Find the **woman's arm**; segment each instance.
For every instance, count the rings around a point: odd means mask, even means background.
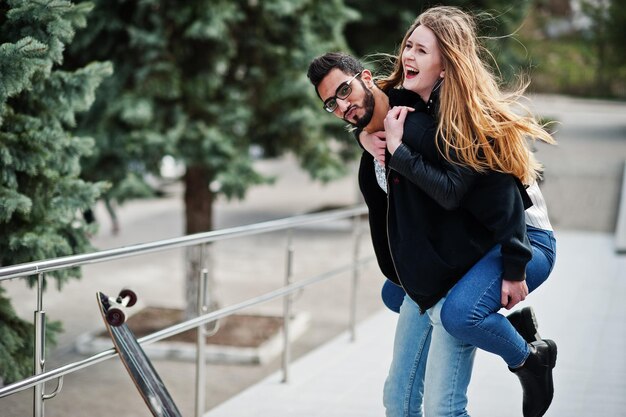
[[[385,152],[386,150],[385,133],[384,131],[375,132],[371,134],[362,129],[358,136],[358,140],[361,146],[377,160],[380,164],[384,166],[385,162]]]
[[[461,206],[469,211],[483,225],[494,234],[494,243],[500,243],[504,267],[503,279],[509,281],[523,281],[525,277],[525,267],[532,256],[532,250],[526,235],[526,230],[524,210],[532,204],[520,183],[511,175],[493,172],[485,174],[480,174],[469,168],[454,164],[439,156],[435,143],[436,125],[430,116],[421,112],[412,112],[395,107],[395,113],[390,112],[385,120],[387,146],[392,155],[389,166],[417,185],[446,209],[453,209]],[[413,147],[427,150],[425,154],[415,151]],[[435,163],[425,157],[439,158]]]
[[[527,207],[526,192],[519,181],[513,175],[493,172],[482,177],[478,182],[474,190],[464,202],[464,206],[494,233],[494,239],[501,244],[501,254],[503,267],[501,293],[501,303],[504,308],[511,309],[519,302],[524,300],[528,293],[528,289],[525,279],[526,264],[532,259],[532,248],[527,237],[527,229],[525,219],[525,208]]]
[[[530,202],[522,185],[515,177],[509,174],[493,172],[481,176],[474,189],[463,202],[463,207],[466,209],[493,233],[495,243],[501,244],[501,252],[503,267],[502,280],[503,278],[502,295],[503,306],[510,308],[525,297],[527,293],[527,287],[522,283],[525,279],[526,264],[532,259],[532,248],[527,237],[525,214],[525,210]]]
[[[448,161],[440,155],[436,145],[436,124],[432,117],[423,112],[411,112],[410,108],[398,106],[392,108],[385,119],[385,128],[387,148],[392,156],[388,163],[390,168],[394,170],[418,186],[439,204],[446,209],[451,210],[459,207],[463,198],[474,184],[479,174],[471,169]]]

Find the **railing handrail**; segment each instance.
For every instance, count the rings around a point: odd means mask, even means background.
[[[363,259],[359,257],[359,243],[361,234],[360,215],[368,213],[364,204],[350,207],[313,214],[307,214],[169,239],[83,254],[27,263],[0,268],[0,281],[37,275],[37,308],[34,312],[35,336],[34,375],[4,387],[0,387],[0,398],[28,389],[33,387],[33,417],[44,417],[44,401],[55,397],[61,391],[64,376],[116,356],[118,352],[112,348],[76,362],[66,364],[49,371],[43,366],[45,358],[45,313],[42,309],[45,273],[57,270],[188,246],[205,244],[226,239],[284,230],[288,233],[286,258],[287,262],[285,285],[277,289],[207,314],[202,314],[207,308],[203,295],[199,297],[199,317],[174,325],[138,339],[139,344],[149,344],[198,327],[196,362],[196,417],[201,417],[204,410],[204,398],[203,393],[205,383],[204,350],[206,339],[201,335],[204,324],[232,315],[239,311],[284,296],[283,307],[284,333],[283,342],[283,382],[287,382],[290,352],[289,324],[291,315],[291,294],[307,286],[352,270],[350,330],[353,336],[356,322],[356,290],[360,266],[372,260],[374,256]],[[290,281],[292,267],[293,249],[291,242],[292,230],[310,224],[350,218],[354,219],[352,226],[354,249],[351,263],[294,283]],[[58,378],[56,390],[46,394],[44,383]],[[200,288],[206,278],[207,270],[205,267],[200,280]]]
[[[167,338],[233,314],[237,312],[293,293],[303,288],[350,270],[356,266],[363,265],[373,260],[373,255],[356,262],[344,265],[329,271],[277,289],[243,301],[174,325],[137,339],[140,345],[147,345]],[[43,373],[29,377],[4,387],[0,388],[0,398],[8,396],[27,389],[39,384],[55,379],[117,356],[117,351],[112,348],[105,351],[100,352],[88,358],[61,366]]]
[[[318,213],[306,214],[247,225],[234,227],[168,239],[77,255],[73,255],[46,260],[24,263],[0,268],[0,281],[42,273],[89,264],[107,261],[181,247],[190,246],[232,238],[282,230],[325,221],[335,220],[367,213],[367,208],[364,204],[351,207]]]

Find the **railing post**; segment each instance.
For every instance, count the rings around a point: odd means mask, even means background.
[[[206,384],[206,369],[205,358],[206,336],[206,328],[204,324],[197,327],[197,340],[196,363],[196,393],[195,416],[200,417],[203,415],[206,404],[205,398]],[[208,268],[203,268],[201,272],[198,295],[198,313],[200,317],[208,312],[207,297]]]
[[[360,215],[355,215],[353,222],[353,258],[352,262],[353,264],[351,285],[350,304],[350,316],[349,320],[350,334],[350,341],[353,342],[356,340],[356,326],[357,298],[357,294],[360,270],[358,264],[360,253],[361,227]]]
[[[45,311],[43,311],[43,273],[39,273],[37,279],[37,308],[34,314],[35,339],[34,366],[34,374],[37,375],[43,373],[45,369]],[[44,417],[44,398],[45,382],[34,386],[33,407],[33,413],[34,417]]]
[[[283,374],[282,383],[287,383],[289,380],[289,366],[291,353],[290,338],[290,326],[292,302],[292,295],[288,294],[283,297],[283,345],[282,364]],[[293,256],[294,252],[293,245],[293,229],[288,229],[287,234],[286,259],[285,286],[292,284],[293,268]]]

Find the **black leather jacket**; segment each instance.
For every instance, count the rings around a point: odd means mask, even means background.
[[[532,254],[526,235],[524,211],[531,203],[521,183],[512,176],[498,173],[482,174],[449,162],[442,157],[435,144],[436,122],[429,113],[429,109],[419,96],[406,90],[394,90],[389,93],[391,105],[410,105],[417,110],[407,115],[402,143],[392,157],[388,154],[388,199],[377,184],[373,172],[373,158],[365,153],[362,158],[359,183],[370,212],[370,223],[375,251],[381,269],[388,278],[402,286],[424,311],[434,305],[493,245],[501,244],[506,280],[523,280],[525,267]],[[386,225],[380,219],[385,215]],[[383,208],[382,199],[388,206]]]

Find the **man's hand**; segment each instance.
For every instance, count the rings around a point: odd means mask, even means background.
[[[385,149],[386,151],[385,132],[383,131],[379,131],[370,134],[364,130],[359,134],[359,140],[361,144],[369,154],[370,153],[383,167],[385,163]]]
[[[521,301],[525,299],[528,294],[528,288],[525,280],[521,281],[516,281],[502,280],[501,299],[501,305],[509,310]]]
[[[413,108],[404,106],[397,106],[390,109],[384,120],[384,124],[386,135],[386,140],[387,148],[392,155],[402,142],[402,138],[404,131],[404,124],[407,113],[415,110]]]

